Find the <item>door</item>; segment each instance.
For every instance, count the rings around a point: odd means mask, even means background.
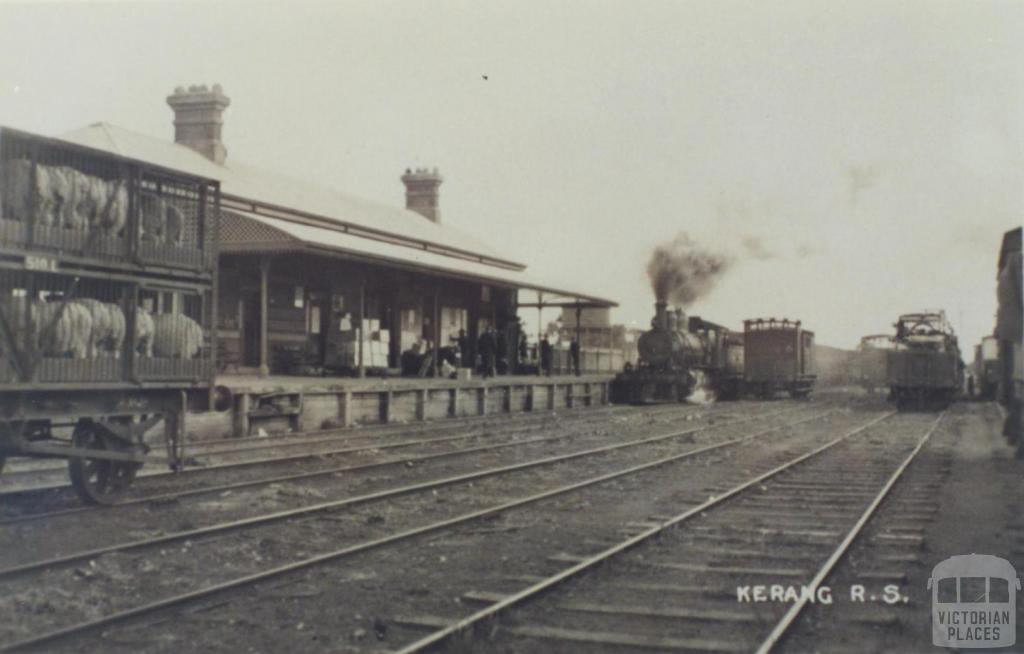
[[[815,374],[814,347],[814,335],[812,332],[800,331],[800,363],[799,376]]]
[[[260,344],[261,340],[260,329],[261,325],[260,316],[260,293],[256,291],[244,291],[242,297],[242,323],[241,327],[242,335],[242,365],[249,367],[256,367],[260,365]]]
[[[309,318],[308,331],[311,349],[314,356],[315,365],[323,365],[327,356],[327,338],[329,330],[331,311],[331,306],[329,297],[318,295],[310,297],[309,308]]]

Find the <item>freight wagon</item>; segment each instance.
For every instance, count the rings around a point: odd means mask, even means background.
[[[747,391],[763,398],[772,398],[779,392],[787,392],[792,398],[805,398],[811,393],[817,376],[814,358],[814,333],[802,328],[801,322],[782,319],[769,318],[744,320],[744,377]]]
[[[144,461],[160,461],[175,468],[180,462],[184,411],[227,401],[213,390],[215,302],[219,185],[216,180],[200,178],[68,143],[0,127],[0,465],[11,456],[66,458],[73,487],[85,501],[110,503],[127,488]],[[166,450],[164,457],[150,457],[148,451],[158,445]],[[163,437],[149,434],[162,424]]]

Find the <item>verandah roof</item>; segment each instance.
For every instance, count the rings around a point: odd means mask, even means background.
[[[618,306],[615,302],[537,279],[516,268],[504,268],[468,258],[458,258],[432,251],[427,244],[418,249],[341,230],[296,222],[284,218],[231,209],[222,211],[220,251],[224,254],[302,252],[331,255],[461,279],[536,292],[544,306],[561,306],[607,307]]]

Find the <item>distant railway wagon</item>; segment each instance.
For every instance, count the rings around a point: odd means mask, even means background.
[[[1021,346],[1024,339],[1024,301],[1022,297],[1022,229],[1019,227],[1004,234],[998,261],[997,293],[998,305],[996,326],[994,334],[998,345],[998,384],[997,395],[1007,414],[1004,423],[1004,432],[1010,443],[1017,445],[1017,456],[1024,459],[1024,436],[1022,432],[1022,407],[1024,403],[1024,351]]]
[[[893,346],[891,336],[883,334],[866,336],[862,338],[854,355],[854,374],[856,383],[872,394],[877,389],[886,387],[887,381],[888,352]]]
[[[744,320],[744,380],[748,392],[767,398],[775,396],[779,392],[787,392],[791,397],[798,398],[807,397],[812,390],[816,379],[814,355],[814,333],[801,327],[801,321],[770,318]]]
[[[219,184],[214,180],[199,178],[56,140],[0,127],[0,465],[10,456],[66,458],[73,487],[87,502],[110,502],[128,487],[151,448],[146,437],[151,428],[163,423],[166,452],[162,462],[177,466],[186,406],[200,406],[212,399],[215,349],[213,338]]]
[[[960,393],[963,386],[964,370],[956,337],[942,310],[901,315],[895,325],[894,348],[887,354],[887,375],[891,398],[900,409],[911,408],[945,407]]]

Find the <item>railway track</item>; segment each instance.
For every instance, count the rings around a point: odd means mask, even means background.
[[[205,526],[132,541],[120,542],[11,566],[0,568],[0,580],[29,572],[85,560],[107,554],[157,546],[185,540],[211,536],[352,507],[365,503],[384,500],[418,492],[431,491],[444,487],[572,461],[585,457],[599,456],[622,450],[661,443],[713,429],[715,425],[704,424],[653,436],[649,436],[595,447],[573,450],[567,453],[544,456],[540,458],[467,472],[395,487],[391,486],[372,492],[314,504],[303,504],[296,508],[224,521]],[[718,427],[738,426],[752,421],[769,419],[775,415],[757,415],[719,423]]]
[[[293,433],[197,440],[186,442],[187,455],[194,458],[200,456],[232,455],[272,449],[287,449],[323,443],[334,443],[369,437],[381,437],[395,434],[406,435],[435,431],[440,427],[463,429],[483,428],[499,423],[493,415],[481,416],[466,416],[441,420],[433,420],[411,424],[401,423],[361,425],[345,428],[322,428]],[[608,405],[603,407],[582,409],[568,409],[516,416],[520,424],[530,421],[540,422],[556,419],[561,420],[628,412],[636,407],[617,405]],[[66,467],[61,461],[50,461],[43,459],[25,459],[20,462],[9,462],[5,469],[5,477],[26,477],[46,472],[62,473]],[[164,441],[159,437],[149,444],[157,451],[164,447]],[[660,410],[670,410],[683,408],[677,405],[666,406]],[[690,410],[697,410],[696,406],[690,405]]]
[[[941,415],[913,438],[874,439],[863,437],[880,421],[875,421],[745,481],[700,504],[686,509],[593,554],[559,557],[572,565],[507,595],[479,593],[488,605],[459,620],[430,616],[396,616],[392,621],[414,628],[433,630],[398,649],[401,654],[463,648],[475,651],[563,651],[567,649],[744,652],[766,653],[775,650],[794,629],[809,604],[822,601],[824,582],[847,553],[940,424]],[[916,545],[915,539],[898,531],[876,534],[873,552],[884,561],[902,561],[903,547]],[[896,564],[861,580],[882,595],[881,584],[899,584],[903,578]],[[779,601],[772,601],[772,586],[779,587]],[[754,600],[763,592],[766,604]]]
[[[827,410],[773,426],[767,426],[766,417],[759,415],[606,446],[467,474],[401,488],[394,488],[375,494],[304,507],[296,511],[259,516],[249,520],[117,545],[102,551],[78,552],[58,560],[38,561],[5,571],[9,584],[21,582],[23,587],[35,587],[32,579],[10,579],[30,573],[54,574],[56,569],[103,554],[122,554],[129,550],[153,548],[183,541],[195,547],[214,540],[207,537],[217,534],[221,537],[216,546],[226,552],[232,551],[222,538],[226,532],[313,515],[319,516],[361,504],[386,500],[393,505],[397,497],[436,491],[440,488],[476,482],[502,480],[491,489],[470,486],[481,497],[464,493],[459,496],[472,510],[461,514],[441,508],[442,519],[398,531],[383,529],[369,539],[357,539],[341,548],[296,559],[269,568],[226,578],[200,588],[174,593],[149,601],[139,601],[137,589],[133,594],[137,600],[104,616],[61,627],[45,633],[35,628],[36,635],[16,642],[8,642],[5,647],[12,650],[38,647],[169,608],[188,605],[215,595],[244,588],[285,574],[308,569],[336,560],[487,518],[507,511],[693,458],[712,452],[748,443],[761,436],[815,420],[831,412]],[[527,488],[535,488],[535,480],[528,476],[515,482],[508,481],[512,475],[542,468],[558,467],[570,462],[581,470],[573,482],[508,500],[508,487],[516,483]],[[699,432],[739,426],[754,421],[761,421],[758,431],[718,439],[705,445],[680,449],[680,438]],[[615,471],[593,473],[608,466],[609,461],[591,460],[589,469],[580,462],[612,453],[616,452],[627,461],[613,460]],[[486,496],[500,485],[505,497],[497,504]],[[293,522],[288,531],[301,538],[301,525]],[[117,598],[118,592],[112,588],[105,594]],[[166,568],[172,563],[162,559],[160,564]],[[171,550],[160,549],[161,557]],[[337,536],[326,542],[338,543]],[[249,533],[249,542],[256,537]]]
[[[217,473],[218,481],[223,481],[225,470],[277,463],[300,463],[312,458],[317,459],[317,465],[311,470],[308,462],[296,472],[251,478],[247,476],[235,481],[203,485],[193,485],[183,489],[164,492],[137,493],[152,484],[152,480],[145,480],[130,492],[129,497],[109,506],[80,505],[69,492],[67,498],[75,502],[73,506],[47,510],[46,503],[30,499],[22,503],[25,507],[19,514],[8,518],[0,518],[0,526],[8,526],[38,520],[97,513],[111,508],[177,500],[239,490],[263,485],[295,482],[344,473],[353,473],[381,467],[401,465],[417,465],[423,462],[532,444],[569,439],[580,436],[578,431],[561,431],[553,435],[522,438],[518,436],[544,430],[548,422],[524,425],[509,423],[498,430],[485,433],[477,431],[427,438],[381,442],[375,441],[365,445],[338,448],[317,453],[248,462],[240,462],[189,469],[178,475],[156,475],[181,484],[199,473]],[[435,446],[485,438],[490,442],[483,445],[457,448],[438,452],[431,451],[364,463],[323,467],[329,458],[344,455],[362,455],[408,448],[423,447],[429,449]],[[659,411],[670,418],[696,416],[695,411],[678,408],[678,412]],[[585,428],[593,423],[587,419],[569,425],[574,429]],[[9,503],[7,509],[15,508]]]
[[[482,437],[485,429],[493,426],[493,420],[475,416],[466,418],[468,425],[449,425],[438,422],[425,425],[378,428],[363,430],[322,430],[284,437],[273,437],[273,442],[256,445],[245,443],[240,447],[205,450],[204,444],[189,444],[188,466],[176,473],[154,467],[140,471],[139,480],[176,479],[250,467],[304,461],[314,458],[341,455],[373,449],[382,449],[406,446],[385,442],[391,438],[425,433],[454,426],[462,429],[434,439],[413,439],[409,445]],[[5,470],[0,480],[0,502],[25,495],[37,496],[62,493],[71,498],[72,492],[66,480],[66,465],[62,462],[55,466],[39,467],[38,461],[23,469]],[[641,410],[635,407],[609,406],[608,410],[600,409],[585,412],[555,413],[520,418],[514,422],[504,421],[499,432],[523,430],[573,418],[573,424],[587,424],[620,415],[629,415]],[[258,451],[347,443],[363,439],[380,439],[365,446],[328,447],[289,455],[216,462],[216,457],[242,456]],[[672,405],[651,410],[655,415],[696,414],[702,408],[691,405]]]

